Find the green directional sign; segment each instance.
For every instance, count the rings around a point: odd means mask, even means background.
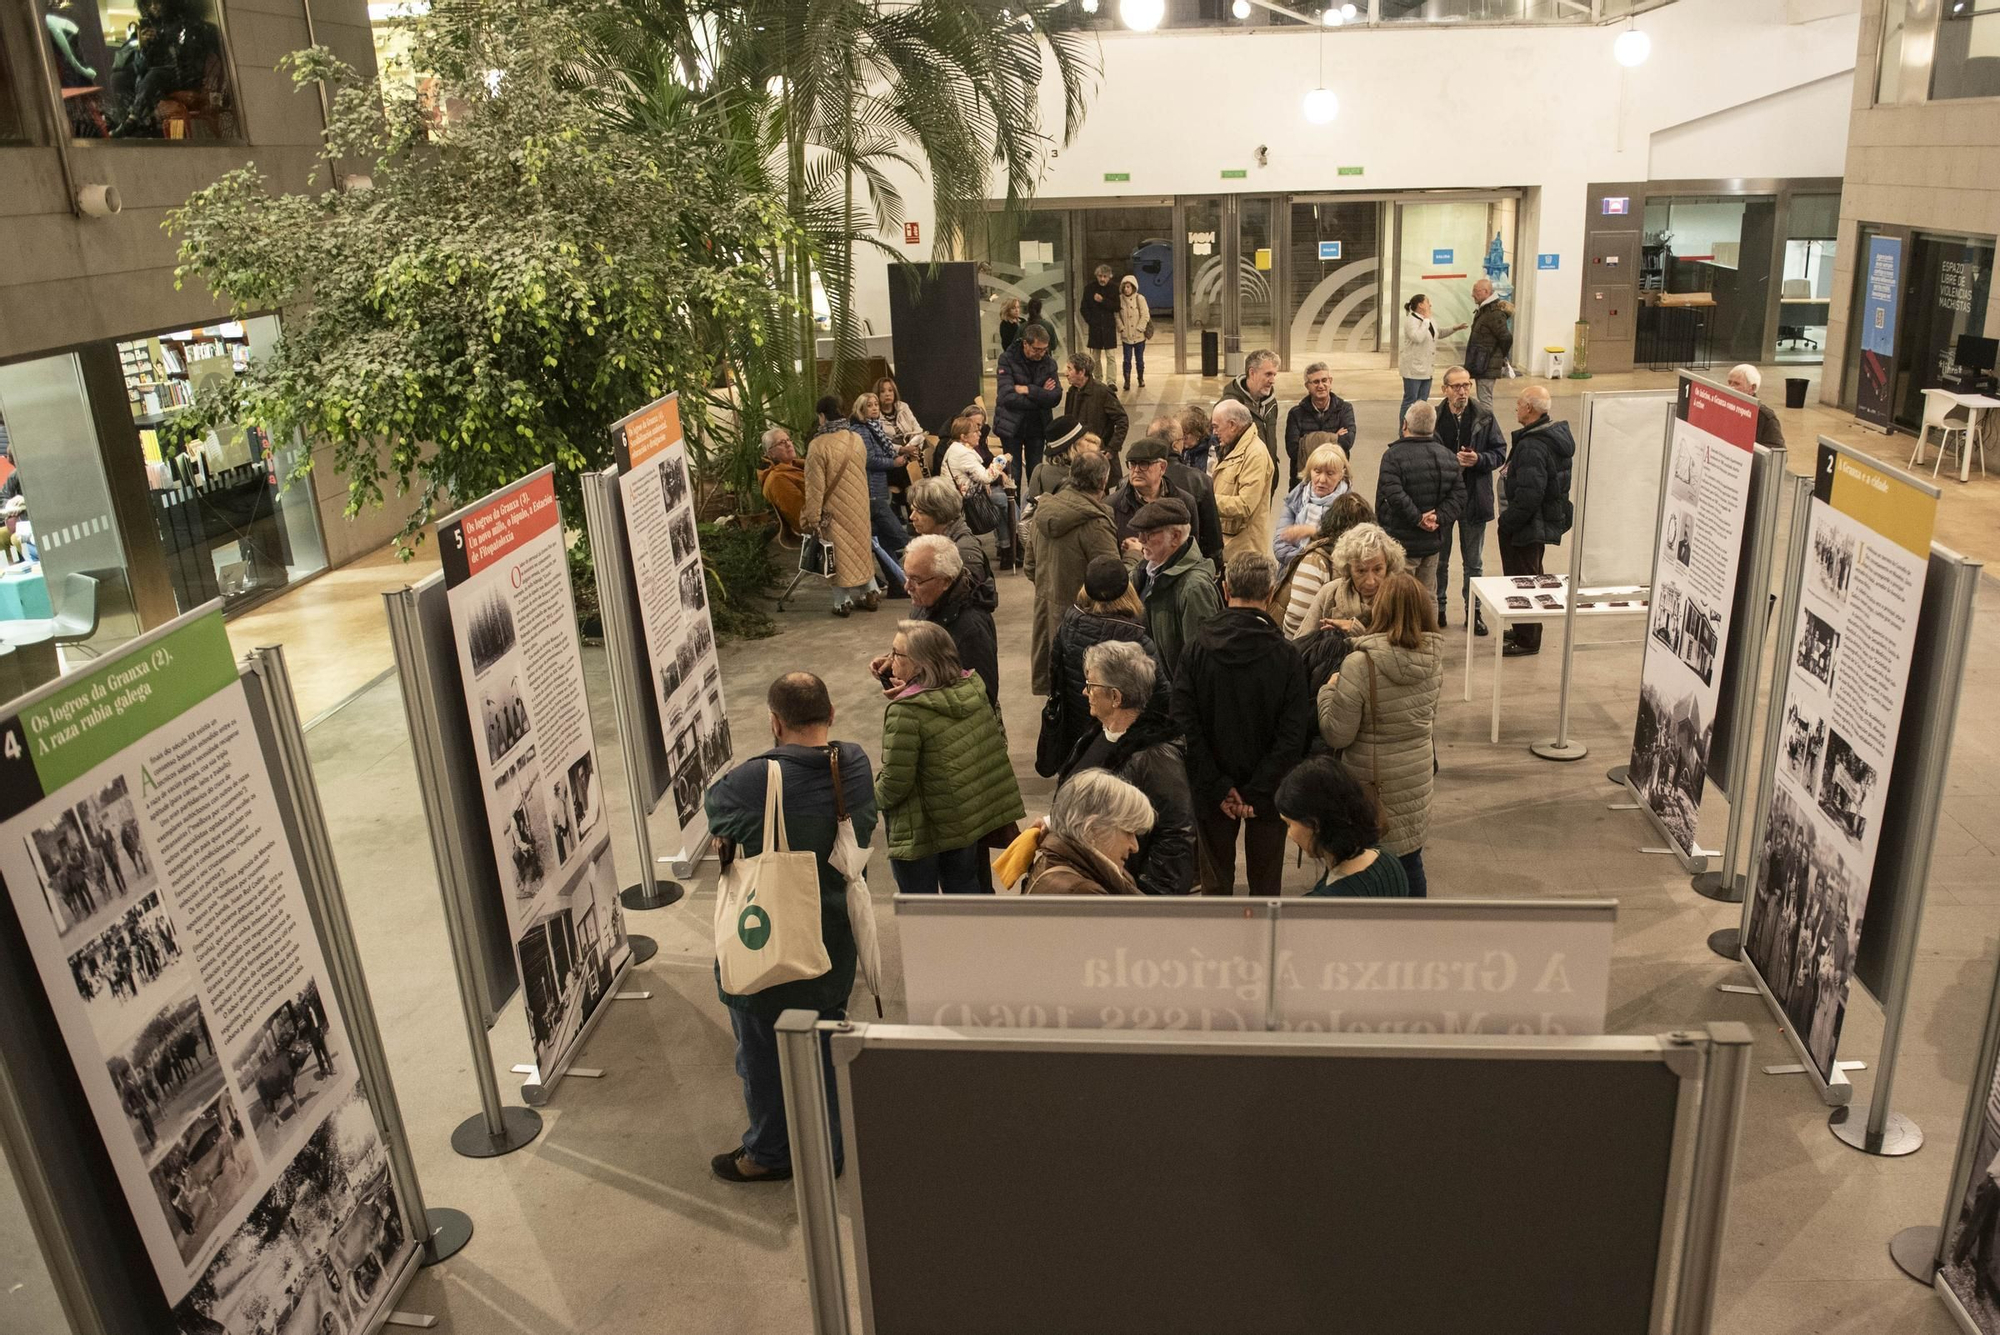
[[[1247,178],[1247,169],[1223,169],[1220,174],[1222,179],[1243,179]]]
[[[1364,173],[1364,168],[1360,166],[1343,166],[1338,168],[1338,175],[1343,176],[1362,176]]]
[[[1129,172],[1106,172],[1103,176],[1104,181],[1108,183],[1123,182],[1129,182],[1131,178]]]

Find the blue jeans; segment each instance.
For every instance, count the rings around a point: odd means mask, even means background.
[[[729,1011],[737,1043],[736,1069],[742,1081],[746,1109],[750,1124],[742,1139],[742,1153],[760,1167],[778,1172],[792,1167],[789,1133],[784,1103],[782,1075],[774,1022],[733,1006]],[[837,1085],[828,1046],[822,1036],[821,1047],[832,1133],[833,1155],[836,1173],[844,1163],[844,1148],[839,1114]],[[819,1012],[823,1020],[845,1019],[843,1008]]]
[[[1460,587],[1468,610],[1466,615],[1470,620],[1472,601],[1469,590],[1469,580],[1483,576],[1483,546],[1487,522],[1470,522],[1461,520],[1456,522],[1457,540],[1463,570]],[[1436,594],[1443,622],[1442,610],[1447,604],[1450,585],[1452,542],[1452,534],[1447,530],[1440,550],[1436,586]]]
[[[1422,848],[1399,856],[1398,859],[1404,869],[1409,886],[1409,893],[1411,898],[1427,898],[1427,881],[1422,859]]]
[[[1128,382],[1132,378],[1135,362],[1139,379],[1143,382],[1145,371],[1145,361],[1146,343],[1123,343],[1123,376]]]
[[[904,595],[903,578],[899,563],[903,552],[909,541],[908,534],[895,514],[889,496],[871,496],[871,529],[874,543],[890,560],[882,565],[887,589],[891,596],[899,597]]]
[[[993,893],[990,863],[983,845],[977,843],[963,848],[942,851],[922,858],[906,860],[891,858],[890,865],[899,892],[907,894],[934,893]]]
[[[1403,394],[1397,417],[1397,433],[1401,434],[1404,417],[1411,405],[1418,402],[1428,401],[1433,381],[1431,377],[1416,379],[1406,377],[1402,378]]]

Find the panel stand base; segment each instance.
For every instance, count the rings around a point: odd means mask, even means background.
[[[383,1319],[384,1326],[408,1327],[422,1329],[432,1329],[438,1326],[439,1320],[436,1316],[395,1310],[387,1314]]]
[[[509,1105],[502,1108],[503,1132],[497,1137],[491,1134],[483,1114],[474,1115],[458,1125],[451,1134],[452,1147],[461,1156],[473,1158],[489,1158],[501,1156],[522,1148],[534,1141],[543,1127],[543,1120],[539,1113],[527,1107]]]
[[[627,932],[626,942],[631,955],[631,963],[636,966],[652,959],[659,951],[658,942],[648,935]]]
[[[1574,739],[1564,742],[1552,740],[1533,744],[1529,748],[1532,754],[1547,760],[1565,762],[1580,760],[1588,754],[1588,747],[1583,743]]]
[[[650,896],[644,883],[626,886],[620,893],[621,904],[629,910],[644,911],[668,907],[679,901],[684,895],[684,888],[677,882],[655,880]]]
[[[1868,1134],[1868,1108],[1849,1105],[1835,1109],[1829,1117],[1828,1126],[1835,1138],[1860,1151],[1881,1157],[1900,1157],[1914,1153],[1922,1146],[1924,1138],[1920,1128],[1903,1114],[1891,1110],[1880,1138],[1876,1139]]]
[[[1613,786],[1622,786],[1626,784],[1629,773],[1629,765],[1618,765],[1607,772],[1607,779]]]
[[[1741,959],[1740,928],[1730,927],[1711,933],[1707,939],[1707,944],[1711,951],[1724,959],[1734,961]],[[1740,989],[1755,994],[1755,988]]]
[[[473,1224],[468,1215],[455,1209],[434,1207],[427,1210],[426,1219],[428,1234],[422,1254],[421,1264],[425,1267],[435,1265],[456,1254],[466,1246],[473,1234]]]
[[[1897,1267],[1910,1278],[1927,1287],[1933,1284],[1940,1230],[1935,1224],[1906,1227],[1891,1238],[1888,1250]]]
[[[1691,888],[1697,893],[1714,901],[1731,904],[1741,904],[1746,892],[1747,878],[1741,875],[1726,877],[1721,870],[1703,871],[1691,879]]]

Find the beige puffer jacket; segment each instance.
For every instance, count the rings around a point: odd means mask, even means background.
[[[1339,673],[1323,686],[1317,700],[1320,729],[1328,745],[1341,755],[1350,773],[1362,783],[1376,782],[1384,816],[1383,850],[1399,856],[1422,848],[1426,844],[1433,791],[1433,732],[1442,681],[1442,634],[1428,632],[1418,650],[1393,646],[1382,633],[1358,635]],[[1371,706],[1371,666],[1374,700]]]
[[[1366,627],[1371,615],[1371,603],[1362,599],[1344,574],[1336,574],[1325,582],[1300,614],[1296,629],[1288,632],[1288,637],[1296,639],[1318,629],[1322,619],[1353,620]]]
[[[818,435],[809,442],[805,461],[804,492],[800,517],[801,532],[821,534],[834,542],[836,569],[833,585],[844,589],[866,585],[874,575],[875,564],[871,543],[871,517],[865,446],[858,434],[844,429]]]

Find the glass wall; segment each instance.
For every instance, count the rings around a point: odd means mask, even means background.
[[[1913,429],[1921,422],[1924,389],[1938,386],[1957,376],[1956,350],[1959,337],[1985,335],[1985,319],[1995,251],[1993,240],[1917,232],[1907,255],[1906,276],[1896,344],[1897,381],[1895,401],[1897,424]]]
[[[25,139],[27,122],[24,118],[22,105],[7,48],[9,31],[5,24],[0,24],[0,143],[17,142]]]
[[[1221,331],[1224,326],[1223,289],[1222,277],[1225,249],[1222,201],[1216,197],[1183,200],[1184,250],[1186,272],[1186,312],[1176,312],[1185,319],[1185,360],[1190,370],[1200,369],[1200,333],[1207,330]]]
[[[1380,315],[1385,302],[1382,284],[1382,205],[1378,202],[1329,199],[1290,204],[1290,244],[1287,267],[1290,320],[1290,362],[1295,369],[1323,360],[1336,367],[1381,365]]]
[[[1724,362],[1763,361],[1776,215],[1775,196],[1652,196],[1646,200],[1642,277],[1649,290],[1689,298],[1677,304],[1641,299],[1638,340],[1646,345],[1663,308],[1693,310],[1702,331],[1695,336],[1695,357],[1705,350],[1711,359]],[[1677,350],[1673,360],[1687,360]]]
[[[1791,197],[1781,287],[1776,353],[1778,362],[1818,363],[1823,359],[1830,305],[1840,198],[1837,194],[1802,194]]]
[[[51,61],[73,136],[83,139],[232,140],[240,137],[230,64],[219,0],[38,0]]]
[[[1160,375],[1173,371],[1174,320],[1173,207],[1169,204],[1084,209],[1079,212],[1079,262],[1075,268],[1088,279],[1098,264],[1109,265],[1120,283],[1128,275],[1135,279],[1153,317],[1154,332],[1147,346],[1148,370]]]
[[[303,455],[299,438],[277,439],[255,423],[232,423],[198,433],[182,427],[181,416],[202,387],[225,385],[275,348],[279,332],[278,318],[269,316],[121,342],[117,346],[157,527],[180,609],[185,612],[220,596],[233,611],[254,603],[326,567],[309,480],[287,481]]]
[[[1879,44],[1875,102],[1882,104],[1894,104],[1903,100],[1904,29],[1907,16],[1907,0],[1884,0],[1882,18],[1882,33]]]
[[[1516,201],[1506,199],[1491,201],[1451,201],[1411,203],[1399,205],[1399,253],[1393,304],[1398,310],[1420,292],[1430,298],[1433,322],[1440,332],[1437,366],[1439,371],[1462,359],[1468,331],[1444,334],[1455,325],[1470,324],[1475,308],[1471,288],[1481,278],[1490,279],[1500,297],[1511,301],[1514,289],[1514,242]],[[1517,360],[1527,357],[1527,348],[1516,349]]]
[[[1238,231],[1240,254],[1239,270],[1238,351],[1276,350],[1275,299],[1275,211],[1270,197],[1246,196],[1239,199]]]
[[[1050,327],[1057,351],[1069,350],[1069,262],[1066,211],[1050,209],[1017,213],[993,212],[986,214],[984,234],[969,237],[969,250],[980,265],[982,339],[990,364],[1000,353],[1000,328],[1017,302],[1021,321],[1038,318]]]
[[[1940,100],[2000,96],[2000,7],[1968,0],[1952,0],[1939,7],[1937,31],[1933,47],[1930,98]]]

